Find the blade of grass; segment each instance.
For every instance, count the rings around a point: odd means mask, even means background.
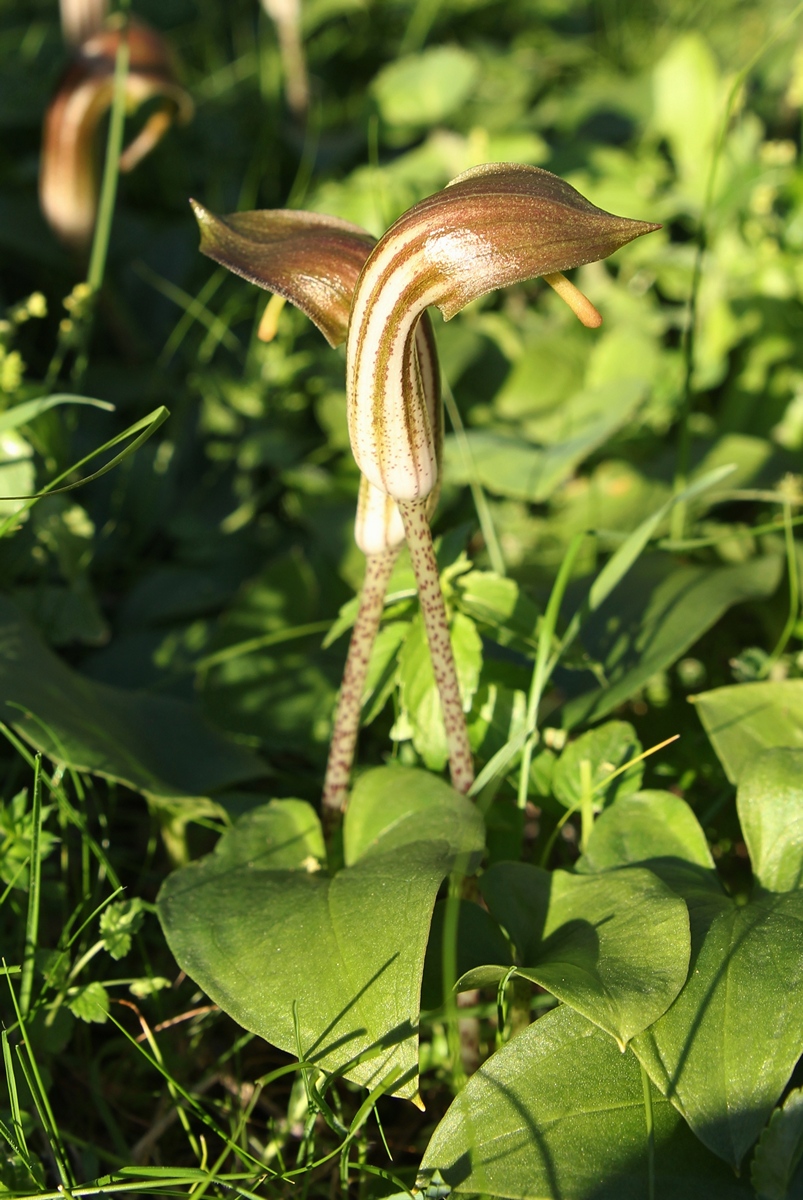
[[[60,393],[23,402],[15,405],[0,414],[0,433],[15,429],[32,421],[42,413],[57,406],[69,404],[90,406],[111,412],[115,411],[115,404],[89,397]]]
[[[721,481],[735,470],[735,465],[726,464],[707,473],[688,486],[683,492],[671,497],[633,531],[605,565],[594,582],[586,599],[572,617],[562,638],[546,667],[544,683],[549,679],[562,655],[578,634],[584,622],[603,602],[624,577],[643,551],[667,515],[681,499],[690,499]],[[478,794],[501,778],[514,758],[524,747],[528,738],[535,732],[533,727],[527,726],[503,746],[488,762],[475,780],[471,794]]]
[[[26,501],[0,525],[0,539],[18,522],[21,513],[30,509],[40,499],[47,495],[56,494],[72,491],[103,476],[121,463],[145,443],[168,418],[171,414],[166,407],[160,406],[87,455],[56,477],[39,492],[29,496],[0,497],[0,499]],[[101,468],[74,483],[62,487],[56,486],[97,456],[135,435],[134,441]]]
[[[42,769],[43,781],[59,805],[67,815],[71,823],[77,828],[114,888],[120,890],[122,886],[112,865],[102,848],[87,830],[85,817],[72,806],[62,787]],[[32,770],[34,766],[35,756],[15,733],[0,721],[0,732],[24,759]],[[67,753],[60,747],[59,740],[48,725],[23,709],[27,715],[38,722],[48,733],[65,758]],[[75,782],[78,778],[73,769],[69,768],[71,776]],[[6,703],[11,707],[20,707],[11,702]]]
[[[13,1059],[6,1029],[1,1029],[0,1036],[2,1043],[2,1054],[13,1134],[11,1140],[8,1133],[4,1132],[6,1138],[21,1157],[26,1160],[26,1166],[30,1159],[23,1124],[15,1073]]]
[[[132,270],[159,293],[184,310],[184,315],[178,325],[186,318],[190,324],[193,320],[204,326],[208,333],[213,333],[224,346],[232,352],[242,356],[245,351],[240,341],[220,318],[206,307],[205,300],[211,297],[225,278],[226,272],[222,270],[214,273],[196,299],[179,286],[166,279],[143,262],[135,262]],[[159,364],[165,365],[174,352],[173,348],[164,364],[162,362],[176,330],[160,355]],[[214,283],[207,296],[204,294],[210,283]]]
[[[252,1163],[259,1173],[267,1171],[264,1165],[246,1150],[234,1144],[231,1139],[206,1112],[198,1102],[170,1073],[161,1061],[146,1050],[110,1012],[107,1018],[136,1050],[164,1079],[170,1089],[187,1104],[196,1118],[204,1124],[227,1145],[231,1153],[242,1160]],[[298,1069],[295,1063],[288,1070]],[[275,1171],[267,1173],[275,1177]]]
[[[472,451],[459,410],[448,382],[444,379],[442,383],[442,393],[445,409],[448,414],[463,461],[464,471],[469,480],[469,486],[492,569],[496,573],[502,576],[506,574],[505,562],[486,495],[479,481]]]
[[[9,990],[23,1042],[15,1047],[20,1067],[31,1095],[62,1182],[62,1187],[68,1192],[75,1182],[62,1138],[45,1089],[27,1031],[26,1022],[13,988],[9,979]]]
[[[518,806],[522,810],[526,804],[532,755],[538,736],[537,725],[539,708],[547,678],[547,670],[550,651],[554,641],[557,623],[565,592],[578,554],[585,539],[586,533],[577,533],[571,541],[564,556],[555,582],[553,586],[539,633],[535,664],[528,698],[527,717],[527,729],[531,731],[525,744],[519,777]]]
[[[167,340],[157,360],[157,366],[166,367],[180,347],[186,335],[194,322],[200,318],[196,315],[196,304],[203,311],[208,311],[206,307],[208,303],[213,297],[227,276],[227,272],[222,268],[217,268],[209,277],[203,286],[195,297],[189,297],[191,303],[187,305]]]
[[[115,57],[114,89],[108,129],[104,166],[98,205],[98,212],[87,275],[87,284],[94,294],[102,285],[107,257],[119,177],[126,108],[126,85],[130,55],[128,41],[124,26]]]
[[[776,645],[765,666],[765,675],[769,675],[772,668],[778,661],[784,652],[796,626],[800,611],[800,589],[797,556],[792,523],[791,504],[787,499],[784,504],[784,521],[785,543],[789,589],[789,612],[783,629]]]
[[[330,620],[314,622],[284,630],[276,631],[239,642],[208,654],[192,664],[192,671],[203,671],[266,647],[328,631],[333,624]]]
[[[42,757],[40,753],[35,756],[31,824],[31,845],[28,900],[25,938],[20,989],[20,1006],[23,1016],[27,1016],[30,1009],[32,993],[35,955],[38,939],[41,890],[41,857],[40,853],[42,794]]]

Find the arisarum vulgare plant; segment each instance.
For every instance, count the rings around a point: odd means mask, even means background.
[[[324,799],[325,808],[343,808],[355,743],[365,674],[400,533],[408,542],[444,717],[452,784],[465,794],[474,782],[471,752],[429,526],[441,474],[441,412],[436,355],[426,308],[436,305],[447,320],[473,300],[492,290],[542,275],[587,326],[598,326],[602,317],[561,272],[603,258],[658,225],[614,216],[592,205],[565,181],[540,168],[511,164],[493,164],[472,169],[406,212],[377,242],[356,226],[319,214],[271,211],[217,217],[195,204],[202,233],[202,251],[242,276],[290,300],[315,322],[333,346],[346,340],[348,421],[352,450],[363,477],[357,535],[368,560],[366,582],[349,652],[336,720]]]

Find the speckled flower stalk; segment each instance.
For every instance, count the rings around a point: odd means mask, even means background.
[[[236,214],[221,218],[193,202],[202,235],[202,251],[235,272],[289,300],[311,318],[333,347],[346,340],[351,299],[360,270],[375,240],[357,226],[317,214],[281,211]],[[360,723],[363,695],[371,654],[381,620],[388,581],[405,535],[399,508],[386,492],[373,487],[364,476],[361,480],[354,538],[366,557],[366,571],[337,702],[322,801],[328,825],[345,807]],[[424,313],[414,328],[411,350],[417,387],[416,402],[423,405],[435,435],[435,451],[439,474],[442,443],[442,412],[439,369],[431,321]],[[434,510],[439,490],[437,486],[428,497],[427,516]]]
[[[353,628],[339,693],[328,757],[322,799],[324,809],[342,811],[345,807],[359,729],[364,688],[372,651],[381,621],[387,588],[398,554],[398,546],[367,555],[365,573],[358,611]]]

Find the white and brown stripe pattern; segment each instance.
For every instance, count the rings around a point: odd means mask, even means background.
[[[372,484],[399,500],[417,500],[429,495],[438,477],[435,437],[427,411],[415,402],[421,390],[417,374],[421,367],[410,351],[419,316],[432,304],[440,308],[447,320],[472,300],[491,290],[541,275],[549,275],[605,257],[625,243],[658,226],[613,216],[595,207],[561,179],[541,169],[513,164],[502,164],[473,169],[405,213],[378,242],[364,266],[355,291],[349,326],[347,357],[348,418],[352,448],[359,467]]]

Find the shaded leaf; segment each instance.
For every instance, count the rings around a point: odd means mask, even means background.
[[[356,782],[345,816],[343,833],[345,861],[348,867],[367,857],[388,852],[415,843],[444,841],[450,845],[452,853],[464,853],[473,856],[465,869],[473,869],[477,864],[473,857],[477,847],[483,844],[484,829],[482,817],[475,805],[469,803],[442,779],[425,772],[399,766],[367,770]]]
[[[788,1095],[782,1107],[774,1111],[758,1143],[751,1167],[751,1178],[754,1188],[762,1200],[799,1200],[803,1193],[803,1089],[798,1088]]]
[[[556,489],[585,459],[630,418],[644,396],[644,386],[637,381],[627,380],[601,386],[593,393],[594,415],[578,423],[578,428],[569,436],[545,447],[528,443],[521,439],[490,431],[469,430],[466,434],[472,458],[468,464],[454,435],[447,437],[444,444],[445,461],[449,477],[460,483],[478,482],[493,494],[538,503],[548,500]]]
[[[503,964],[508,968],[512,963],[509,945],[498,924],[486,910],[476,903],[461,898],[457,926],[456,961],[457,980],[485,964]],[[447,901],[439,901],[435,906],[426,954],[422,984],[421,1005],[423,1009],[436,1009],[444,1003],[443,982],[444,922]]]
[[[646,789],[633,795],[621,796],[595,820],[585,852],[575,867],[580,872],[599,871],[630,865],[647,865],[656,870],[655,860],[678,859],[713,871],[714,864],[704,833],[688,804],[673,793]]]
[[[8,600],[0,596],[0,718],[12,725],[29,743],[60,764],[113,779],[158,800],[203,797],[239,781],[259,777],[265,770],[257,757],[206,725],[192,707],[178,700],[110,687],[94,682],[71,669],[43,645],[25,619]]]
[[[604,716],[643,687],[652,676],[672,664],[733,605],[773,595],[780,580],[784,560],[773,554],[728,567],[678,566],[667,556],[655,554],[640,558],[627,577],[590,617],[579,636],[590,658],[601,664],[607,683],[569,701],[563,711],[563,724],[569,728]]]
[[[779,895],[756,890],[747,905],[739,905],[721,889],[707,851],[704,835],[687,805],[662,793],[646,793],[618,801],[596,821],[582,866],[618,867],[637,859],[645,863],[685,900],[689,910],[692,950],[687,983],[669,1010],[631,1044],[658,1088],[674,1102],[696,1134],[716,1153],[737,1168],[773,1108],[800,1054],[800,1030],[803,1025],[803,890]]]
[[[769,1116],[800,1054],[800,1031],[803,1026],[803,891],[778,895],[760,894],[740,908],[723,893],[718,901],[687,891],[692,933],[692,957],[687,984],[669,1011],[650,1029],[633,1041],[634,1048],[655,1083],[678,1107],[703,1143],[737,1168]]]

